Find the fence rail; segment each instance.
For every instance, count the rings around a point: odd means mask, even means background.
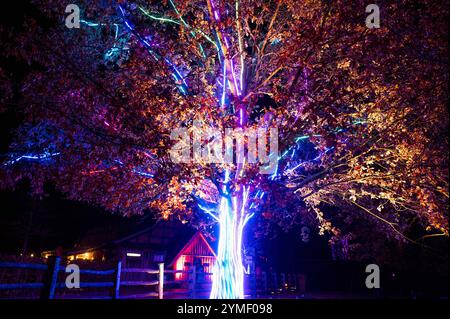
[[[44,285],[43,283],[10,283],[6,284],[0,284],[0,290],[19,289],[41,289],[45,286]]]
[[[164,269],[164,263],[158,264],[158,269],[146,268],[123,268],[120,260],[113,269],[96,270],[90,269],[80,269],[80,274],[97,276],[94,281],[83,281],[79,283],[79,288],[110,288],[109,296],[93,296],[88,298],[124,299],[145,298],[156,298],[163,299],[164,295],[173,297],[187,295],[191,298],[195,298],[204,293],[210,291],[204,287],[211,282],[204,279],[213,274],[208,272],[197,272],[194,266],[187,270],[180,270]],[[61,260],[59,256],[55,258],[49,258],[47,264],[6,262],[0,262],[0,268],[21,269],[29,269],[39,271],[44,271],[44,279],[40,282],[8,283],[0,283],[0,291],[29,289],[40,290],[40,299],[55,299],[56,288],[67,292],[68,290],[65,282],[58,281],[58,274],[65,271],[65,267],[60,266]],[[263,273],[258,274],[246,275],[250,290],[248,295],[256,297],[261,294],[274,293],[288,287],[294,287],[299,291],[304,290],[304,279],[302,289],[302,279],[296,274]],[[145,287],[155,287],[155,291],[140,293],[120,294],[121,287]],[[131,280],[122,276],[133,273],[149,275],[157,277],[150,280]],[[188,279],[175,280],[176,274],[187,274]],[[174,285],[187,285],[187,290],[173,289]],[[99,277],[105,277],[106,281],[98,281]]]
[[[48,268],[49,267],[45,264],[29,263],[5,262],[0,262],[0,268],[20,268],[42,270],[47,270]]]
[[[79,288],[113,288],[110,296],[105,298],[119,299],[142,298],[155,297],[163,300],[164,292],[164,274],[189,273],[189,271],[169,270],[164,270],[164,264],[160,263],[158,269],[144,268],[122,268],[120,260],[114,269],[97,270],[87,269],[79,269],[80,274],[100,276],[109,276],[108,281],[79,282]],[[56,289],[63,289],[67,287],[65,282],[58,282],[58,273],[65,272],[65,267],[60,266],[61,260],[60,256],[55,258],[48,258],[48,264],[7,262],[0,262],[0,268],[23,269],[42,270],[45,274],[43,282],[27,283],[0,283],[0,290],[37,289],[41,289],[41,298],[46,299],[54,299]],[[147,287],[156,286],[156,292],[151,292],[121,296],[119,292],[121,287],[128,287],[142,286]],[[138,273],[152,275],[157,275],[157,280],[121,280],[122,274],[127,273]],[[185,281],[166,281],[167,285]]]
[[[156,269],[137,268],[125,268],[127,269],[122,269],[122,272],[129,273],[142,273],[155,274],[159,274],[159,269],[155,270]]]

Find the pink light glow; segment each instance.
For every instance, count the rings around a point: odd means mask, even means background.
[[[185,261],[186,257],[185,255],[181,255],[176,262],[175,270],[178,270],[183,271],[184,269]],[[176,273],[175,275],[175,279],[177,280],[181,280],[182,279],[184,274],[182,273]]]

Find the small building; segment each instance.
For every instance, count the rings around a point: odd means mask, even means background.
[[[203,234],[198,231],[192,237],[178,253],[169,265],[175,270],[179,270],[188,271],[191,267],[195,267],[197,272],[212,273],[214,264],[216,259],[216,255],[214,251]],[[187,280],[187,273],[175,273],[175,280]],[[207,280],[211,280],[211,276],[206,274],[205,279]]]

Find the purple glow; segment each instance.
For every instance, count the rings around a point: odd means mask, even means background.
[[[214,15],[214,17],[216,21],[220,21],[220,17],[215,7],[213,0],[210,0],[211,7]]]

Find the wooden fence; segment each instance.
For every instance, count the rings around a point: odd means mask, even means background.
[[[152,298],[164,299],[165,287],[172,284],[180,284],[187,283],[189,287],[187,291],[172,291],[166,290],[166,294],[174,295],[177,294],[188,294],[192,299],[200,289],[196,289],[198,282],[198,277],[195,272],[195,267],[188,271],[164,269],[164,263],[158,263],[158,269],[140,268],[123,268],[120,260],[115,268],[103,270],[80,269],[80,275],[93,275],[103,277],[104,275],[107,281],[80,281],[79,288],[110,288],[110,296],[97,296],[94,298],[115,299]],[[55,295],[56,289],[68,289],[65,282],[58,281],[58,276],[60,272],[65,272],[66,267],[61,265],[61,257],[49,258],[47,264],[33,263],[0,262],[0,268],[23,269],[39,271],[44,271],[43,281],[39,282],[0,283],[0,290],[34,289],[39,290],[41,299],[55,299]],[[120,295],[120,287],[155,287],[157,290],[139,294],[125,295]],[[154,280],[122,280],[125,274],[131,273],[137,273],[149,275],[156,275]],[[165,280],[165,277],[174,277],[176,273],[184,273],[188,274],[189,280]],[[213,275],[209,273],[203,273],[206,275]]]
[[[80,275],[92,275],[96,278],[105,278],[105,281],[80,281],[80,288],[101,288],[106,289],[110,292],[105,296],[92,294],[87,296],[79,295],[75,298],[86,299],[117,299],[162,298],[167,297],[171,298],[184,297],[193,298],[206,297],[210,290],[210,280],[205,279],[213,273],[197,272],[193,266],[188,271],[165,269],[163,263],[158,263],[158,269],[142,268],[123,268],[120,260],[114,268],[104,270],[80,269]],[[45,264],[34,263],[0,262],[0,268],[23,269],[45,272],[42,281],[38,282],[4,283],[0,283],[0,291],[11,290],[25,290],[32,289],[38,291],[41,299],[67,298],[65,296],[57,295],[55,291],[75,291],[66,287],[65,281],[58,280],[60,272],[66,272],[66,266],[61,265],[61,257],[51,258]],[[247,275],[247,297],[256,297],[288,290],[294,288],[298,291],[304,290],[304,280],[301,275],[268,273]],[[121,294],[121,288],[126,287],[151,288],[152,291],[147,291],[143,293]],[[175,280],[176,273],[183,273],[188,274],[188,280]],[[131,280],[129,274],[141,274],[146,276],[138,276],[139,280]],[[185,285],[188,289],[173,289],[174,285]],[[148,280],[146,275],[150,275],[154,280]]]

